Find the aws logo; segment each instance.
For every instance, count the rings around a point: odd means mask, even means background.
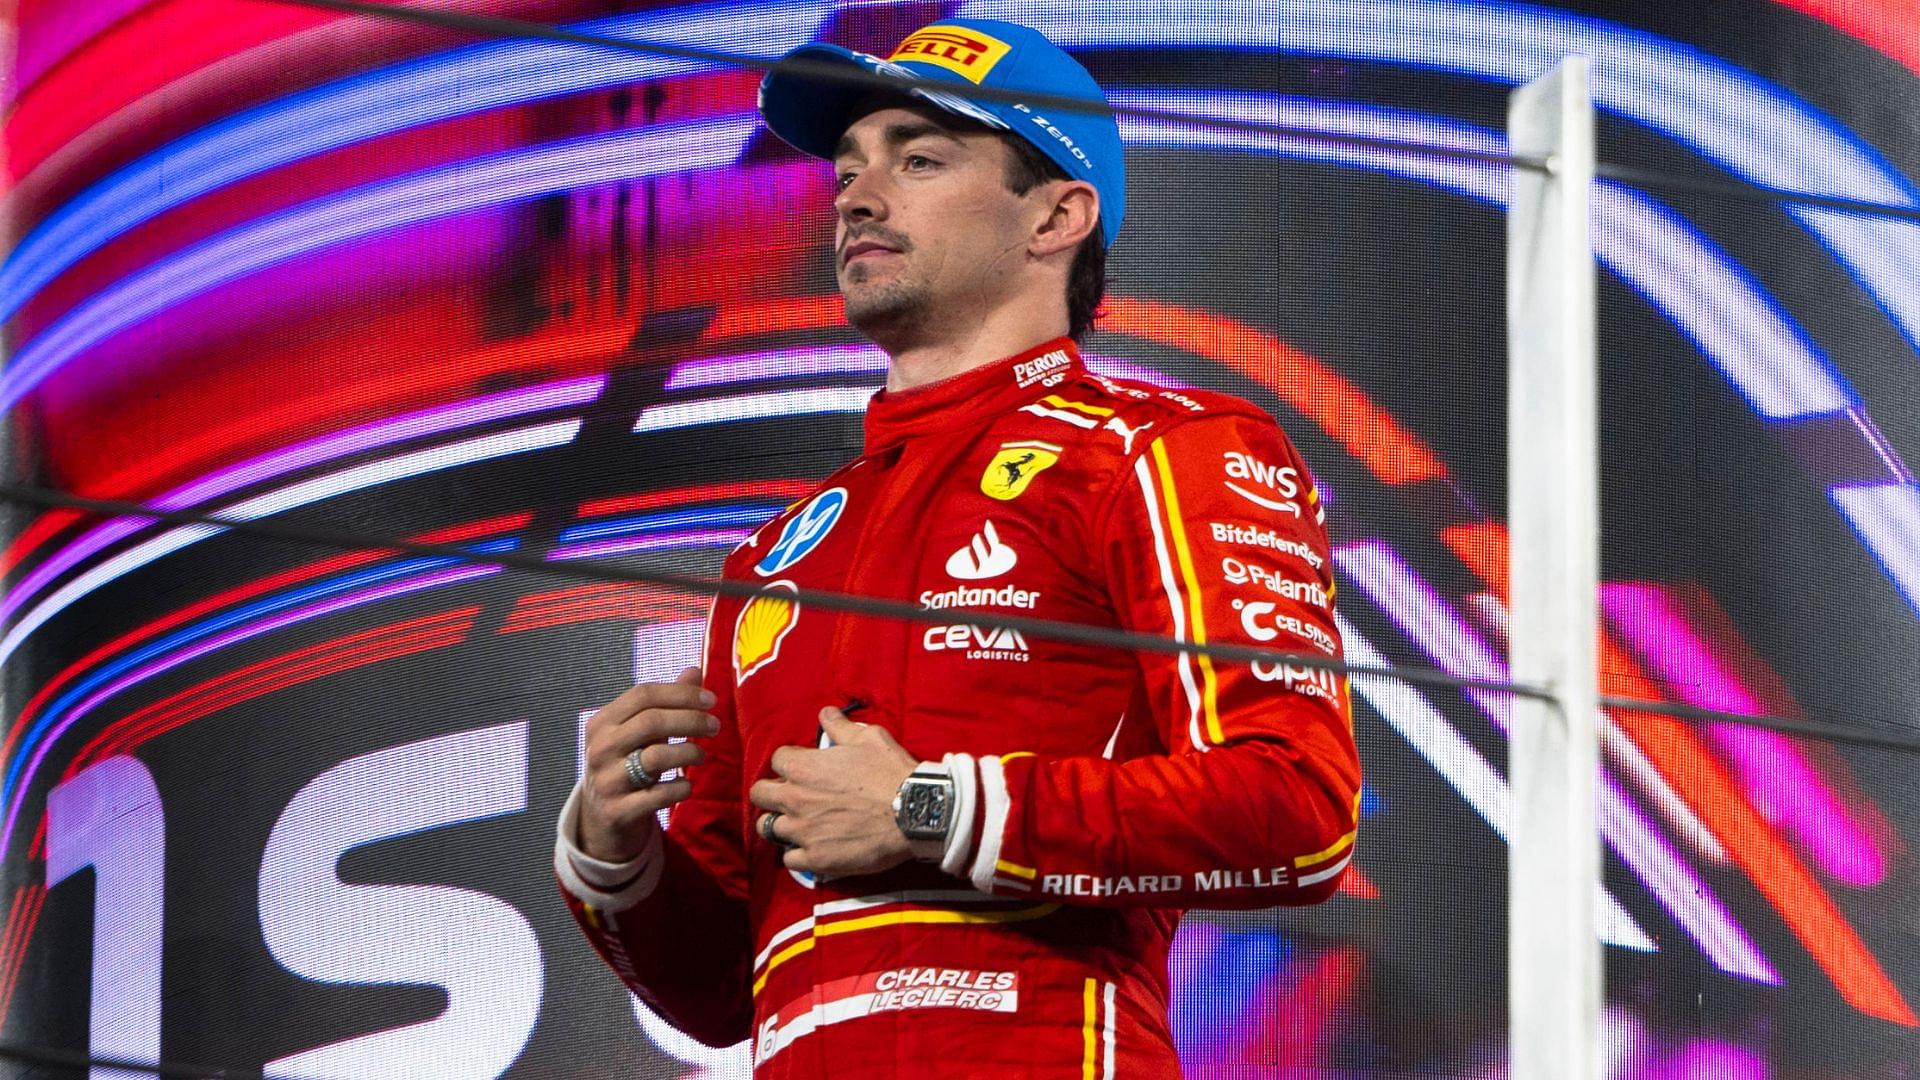
[[[1245,453],[1228,451],[1224,456],[1224,474],[1229,478],[1224,487],[1258,506],[1300,517],[1301,512],[1297,499],[1300,493],[1298,470],[1291,466],[1274,466]],[[1261,490],[1255,492],[1232,481],[1244,481]],[[1270,498],[1268,494],[1277,494],[1281,499]]]
[[[930,26],[917,31],[901,42],[889,57],[890,61],[908,61],[932,64],[954,72],[978,84],[1012,48],[1006,43],[977,31],[953,26]]]
[[[1057,463],[1063,450],[1060,446],[1037,441],[1004,442],[986,467],[981,480],[981,491],[993,499],[1010,501],[1022,495],[1037,474]]]
[[[800,607],[791,597],[778,595],[777,590],[796,592],[794,582],[783,580],[768,584],[768,591],[752,598],[742,609],[736,621],[733,656],[736,682],[741,682],[777,658],[782,643],[797,623]]]

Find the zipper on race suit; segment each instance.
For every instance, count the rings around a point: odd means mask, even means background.
[[[854,595],[869,595],[866,579],[876,529],[869,527],[872,523],[893,521],[897,510],[915,486],[906,475],[907,447],[902,445],[887,451],[898,455],[874,489],[874,503],[862,516],[862,526],[848,565],[842,591]],[[836,690],[865,704],[872,703],[874,688],[840,684],[842,660],[850,654],[850,644],[857,631],[859,616],[845,614],[838,618],[827,656],[828,669]]]

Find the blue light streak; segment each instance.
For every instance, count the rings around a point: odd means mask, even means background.
[[[0,267],[0,323],[12,317],[33,294],[81,259],[142,224],[206,194],[291,163],[406,130],[491,110],[651,80],[722,70],[722,65],[558,42],[503,41],[480,44],[358,74],[274,100],[220,120],[142,156],[74,197],[27,234]],[[734,52],[772,48],[775,55],[813,38],[833,5],[816,3],[727,3],[575,23],[566,28],[577,32]]]

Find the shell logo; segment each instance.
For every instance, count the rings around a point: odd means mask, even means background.
[[[769,592],[753,597],[742,609],[736,621],[733,653],[736,682],[741,682],[778,657],[781,644],[798,620],[800,608],[795,600],[774,594],[773,590],[797,591],[794,583],[785,579],[768,584]]]

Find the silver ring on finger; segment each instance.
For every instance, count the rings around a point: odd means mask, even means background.
[[[781,816],[780,812],[772,811],[762,816],[759,823],[759,830],[764,839],[781,848],[791,848],[797,846],[791,842],[779,836],[774,829],[775,822]]]
[[[641,759],[642,748],[631,751],[623,760],[626,774],[633,788],[637,791],[647,790],[659,783],[660,777],[646,770]]]

